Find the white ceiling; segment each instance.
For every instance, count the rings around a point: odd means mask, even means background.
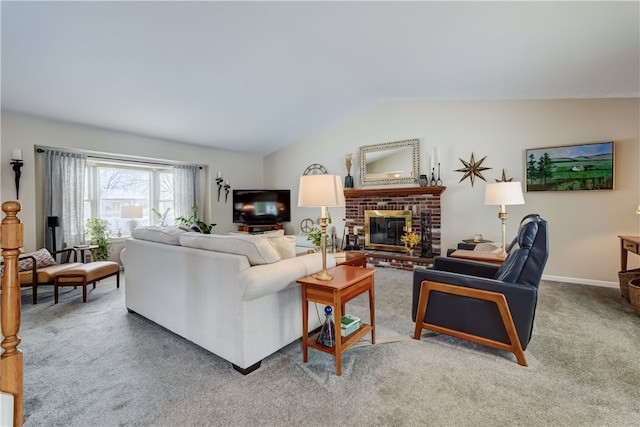
[[[3,109],[182,142],[264,155],[329,129],[386,102],[395,100],[600,98],[598,97],[640,97],[640,2],[167,2],[1,2],[2,82],[1,100]]]

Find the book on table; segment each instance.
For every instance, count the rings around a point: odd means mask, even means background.
[[[341,336],[345,337],[349,335],[359,329],[362,325],[361,319],[355,316],[351,315],[344,315],[341,319]]]

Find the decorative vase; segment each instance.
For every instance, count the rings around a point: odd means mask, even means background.
[[[354,187],[353,178],[349,173],[346,177],[345,175],[344,186],[344,188],[352,188]]]
[[[333,308],[330,306],[326,306],[324,310],[325,312],[325,321],[322,326],[319,334],[316,340],[316,342],[329,347],[333,347],[335,344],[335,326],[333,318]]]

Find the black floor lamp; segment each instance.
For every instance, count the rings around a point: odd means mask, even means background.
[[[48,225],[51,229],[52,235],[52,253],[56,251],[57,250],[56,239],[56,233],[55,229],[60,225],[58,216],[48,216]]]

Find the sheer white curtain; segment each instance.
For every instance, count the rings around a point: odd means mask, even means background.
[[[47,223],[48,216],[59,216],[60,226],[56,228],[56,249],[84,243],[84,226],[83,221],[84,215],[83,208],[84,198],[83,194],[84,186],[86,159],[86,154],[74,153],[44,149],[45,163],[44,187],[45,209],[45,244],[46,248],[52,248],[52,233]]]
[[[199,206],[199,175],[200,167],[195,165],[175,165],[173,171],[174,205],[175,217],[181,216],[189,218],[192,214],[192,207]],[[199,212],[200,216],[203,213]]]

